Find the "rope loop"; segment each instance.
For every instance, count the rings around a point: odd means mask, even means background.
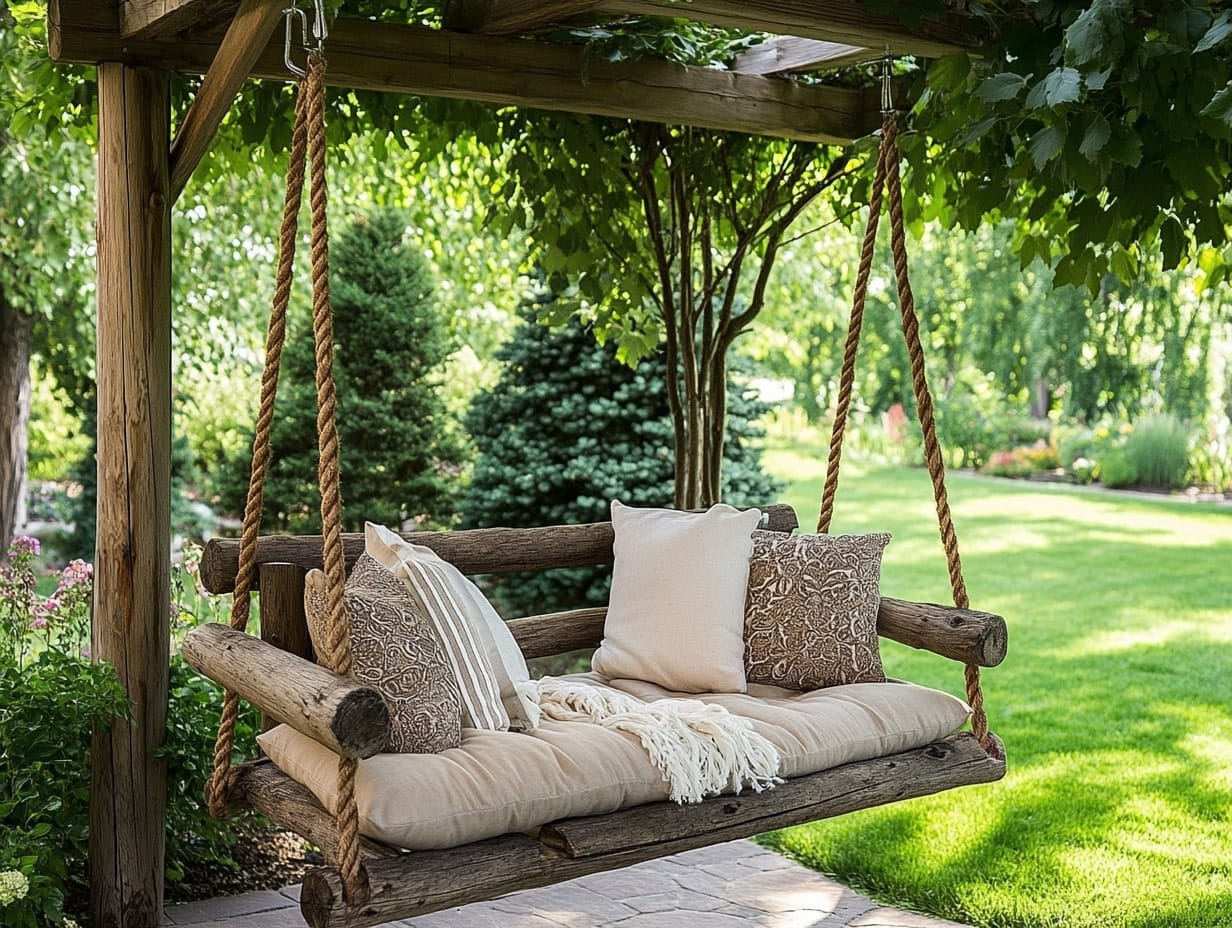
[[[917,311],[909,278],[900,172],[901,167],[896,116],[890,107],[883,114],[882,136],[870,200],[869,217],[861,255],[845,346],[817,531],[826,534],[830,529],[842,455],[842,447],[851,401],[855,368],[882,201],[883,185],[889,205],[892,251],[903,334],[907,346],[918,417],[923,435],[924,453],[932,484],[941,541],[946,557],[954,604],[963,609],[970,605],[945,482],[945,465],[936,431],[934,403],[927,376]],[[966,698],[972,710],[972,732],[988,754],[1001,757],[1000,748],[988,729],[978,664],[965,665]]]
[[[330,621],[322,656],[330,669],[349,676],[353,664],[344,606],[345,562],[342,545],[339,447],[336,423],[337,400],[333,368],[333,334],[329,287],[326,170],[326,143],[324,121],[325,58],[319,51],[312,51],[298,89],[282,221],[274,296],[271,305],[258,416],[230,624],[235,629],[246,632],[257,565],[257,550],[265,485],[270,461],[270,439],[292,281],[300,211],[306,172],[310,180],[312,290],[320,459],[318,471],[323,529],[323,554]],[[366,873],[360,864],[358,818],[355,796],[356,760],[340,758],[338,773],[339,795],[337,816],[338,840],[337,861],[349,906],[360,906],[370,895]],[[232,760],[238,711],[238,695],[227,690],[214,751],[214,768],[206,790],[207,805],[215,817],[224,815],[237,782]]]

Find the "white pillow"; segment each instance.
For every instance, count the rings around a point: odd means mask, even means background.
[[[457,569],[427,547],[411,544],[389,529],[372,523],[365,523],[365,552],[394,573],[403,583],[435,627],[450,660],[462,698],[463,726],[491,730],[533,730],[540,722],[538,694],[521,651],[507,625],[476,586]]]
[[[763,516],[758,509],[742,511],[721,503],[701,514],[659,509],[636,509],[613,500],[611,507],[614,532],[614,568],[603,641],[591,660],[593,669],[607,678],[643,680],[677,692],[746,692],[743,645],[744,610],[753,532]]]

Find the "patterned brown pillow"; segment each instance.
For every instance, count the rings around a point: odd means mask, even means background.
[[[876,627],[880,598],[879,582],[882,554],[891,537],[888,533],[861,535],[792,535],[756,530],[751,558],[745,620],[745,663],[748,682],[806,690],[851,683],[885,681]]]
[[[381,690],[390,713],[390,730],[384,750],[396,753],[434,753],[461,745],[461,699],[447,657],[430,621],[424,617],[401,582],[388,570],[368,555],[361,555],[345,585],[344,598],[350,633],[354,679]],[[328,620],[325,575],[316,569],[305,578],[305,608],[311,640],[319,656]]]

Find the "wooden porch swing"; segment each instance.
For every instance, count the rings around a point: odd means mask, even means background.
[[[509,834],[439,851],[402,851],[360,836],[354,780],[360,761],[381,751],[389,718],[379,692],[350,680],[351,656],[342,597],[346,571],[363,550],[363,537],[341,533],[325,203],[324,56],[312,52],[297,98],[275,294],[270,319],[249,491],[241,540],[209,543],[201,571],[207,590],[235,594],[230,628],[211,624],[192,631],[183,645],[187,661],[228,688],[207,799],[218,815],[250,806],[322,848],[329,863],[306,876],[300,902],[305,917],[314,928],[354,928],[404,918],[888,802],[999,779],[1005,772],[1004,750],[987,726],[979,680],[980,667],[1000,664],[1006,652],[1006,627],[1001,617],[969,609],[948,501],[907,268],[895,117],[887,101],[848,336],[818,531],[829,531],[883,187],[888,190],[895,269],[914,385],[955,603],[953,607],[882,599],[878,621],[881,635],[964,663],[973,730],[954,734],[924,747],[791,779],[764,794],[716,797],[688,807],[662,801],[607,814],[550,822],[531,834]],[[263,488],[291,280],[297,218],[306,171],[310,176],[314,339],[316,350],[323,536],[259,538]],[[414,542],[430,547],[465,573],[531,571],[611,563],[613,534],[610,523],[414,534]],[[241,695],[273,719],[297,729],[340,755],[338,815],[330,815],[310,792],[266,760],[232,766],[237,700]],[[583,609],[511,620],[510,628],[527,658],[598,646],[605,609]],[[303,610],[304,572],[324,566],[331,624],[322,666],[313,663]],[[789,506],[768,506],[769,528],[790,533],[798,523]],[[261,589],[261,640],[246,635],[251,591]]]

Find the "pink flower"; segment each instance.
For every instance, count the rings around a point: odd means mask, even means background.
[[[36,538],[31,536],[18,536],[13,539],[10,546],[9,553],[10,557],[22,555],[37,556],[41,553],[40,541]]]
[[[40,615],[31,621],[29,628],[33,631],[46,629],[49,623],[46,616]]]
[[[61,584],[66,588],[88,584],[92,578],[93,569],[91,564],[80,559],[74,559],[63,569]]]

